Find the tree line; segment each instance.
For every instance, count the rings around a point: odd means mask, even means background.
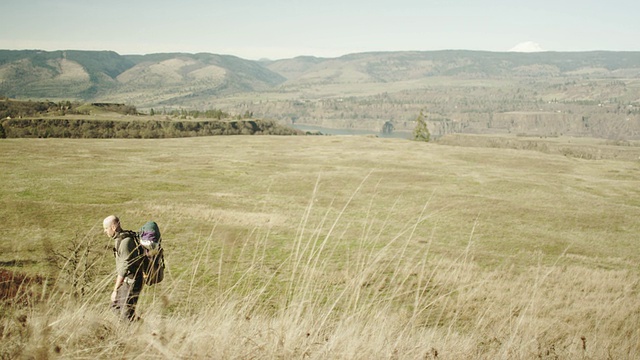
[[[90,115],[91,109],[99,109],[125,115],[139,115],[135,106],[131,105],[111,103],[94,103],[89,105],[77,102],[68,101],[60,101],[56,102],[48,101],[25,101],[13,100],[6,98],[0,98],[0,119],[45,116],[84,115]]]
[[[14,100],[0,97],[0,119],[48,116],[83,115],[91,115],[92,111],[101,112],[110,112],[125,115],[144,115],[135,106],[131,105],[116,103],[93,103],[87,104],[75,101],[29,101]],[[235,119],[237,120],[253,118],[253,112],[245,111],[244,114],[233,115],[229,113],[219,109],[196,110],[190,109],[163,109],[159,111],[151,107],[149,114],[150,116],[159,115],[165,115],[173,118],[186,119],[196,119],[200,118],[221,120],[226,119]]]
[[[68,119],[43,118],[45,119],[5,119],[0,124],[0,138],[137,138],[141,139],[228,135],[300,135],[300,131],[278,124],[274,121],[268,120],[240,120],[218,121],[181,121],[141,120],[123,121]]]

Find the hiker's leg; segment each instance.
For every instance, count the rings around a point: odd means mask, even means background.
[[[139,298],[140,292],[141,291],[135,291],[131,285],[130,287],[130,292],[129,292],[126,304],[126,314],[122,314],[130,321],[138,320],[137,319],[135,313],[136,306]]]
[[[120,310],[120,306],[117,301],[115,301],[110,303],[110,307],[111,311],[115,313],[117,315],[119,315]]]
[[[133,315],[134,310],[130,306],[130,299],[132,290],[132,286],[125,281],[118,289],[116,296],[116,300],[112,307],[116,313],[121,319],[126,320],[130,319]]]
[[[121,316],[122,311],[126,304],[126,300],[129,292],[128,286],[125,282],[116,290],[116,296],[115,300],[111,304],[111,309],[116,315]]]

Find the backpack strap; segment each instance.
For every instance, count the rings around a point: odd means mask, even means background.
[[[133,260],[137,269],[138,274],[133,274],[137,277],[138,276],[143,277],[145,272],[148,265],[149,260],[147,256],[146,251],[140,242],[140,237],[138,233],[134,231],[127,230],[127,231],[122,232],[126,234],[122,238],[130,237],[133,241],[135,245],[136,253]]]
[[[136,232],[128,230],[124,230],[117,234],[115,239],[116,243],[114,251],[117,253],[117,251],[119,248],[122,240],[125,238],[129,237],[133,239],[136,246],[140,246],[138,234]]]
[[[116,239],[116,246],[114,249],[114,258],[117,254],[117,252],[120,247],[122,240],[126,238],[130,238],[134,241],[135,247],[137,250],[137,254],[135,258],[138,261],[143,260],[145,256],[145,252],[140,243],[139,235],[135,231],[125,230],[117,234]]]

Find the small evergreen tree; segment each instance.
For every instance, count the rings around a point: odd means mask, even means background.
[[[413,140],[417,141],[430,142],[430,133],[422,110],[419,115],[415,121],[416,125],[413,132]]]
[[[389,134],[393,133],[394,127],[393,122],[389,120],[390,121],[387,121],[383,124],[382,131],[383,134]]]

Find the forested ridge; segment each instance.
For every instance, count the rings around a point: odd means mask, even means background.
[[[140,114],[132,105],[102,103],[90,104],[83,104],[69,101],[53,102],[18,101],[5,99],[0,104],[0,138],[128,138],[158,138],[225,135],[254,135],[258,134],[283,135],[300,134],[296,130],[280,125],[275,121],[237,117],[233,118],[228,114],[219,110],[211,110],[202,112],[190,111],[175,111],[164,115],[164,120],[145,114]],[[97,110],[107,112],[106,116],[98,119],[90,113]],[[64,117],[69,115],[74,117]]]

